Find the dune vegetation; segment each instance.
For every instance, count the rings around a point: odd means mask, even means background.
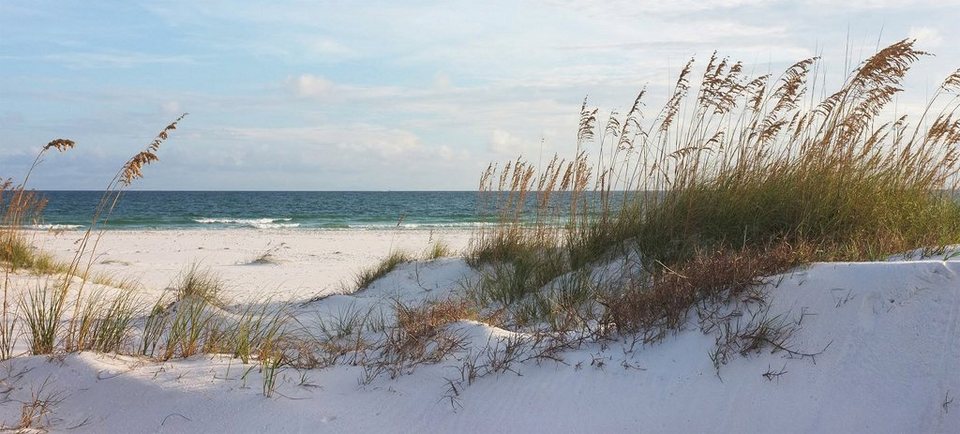
[[[606,260],[628,257],[649,276],[598,290],[576,290],[575,302],[602,305],[603,321],[616,330],[644,331],[662,337],[662,328],[678,328],[689,309],[721,292],[731,296],[761,279],[813,261],[874,260],[919,248],[933,254],[960,240],[960,203],[956,196],[960,134],[960,69],[944,80],[918,119],[896,114],[895,97],[912,64],[928,54],[915,48],[912,40],[903,40],[881,50],[859,65],[840,88],[819,101],[807,83],[817,78],[817,58],[803,59],[778,76],[747,77],[741,63],[711,55],[697,81],[692,58],[682,70],[665,105],[650,117],[642,90],[625,114],[613,112],[604,120],[586,104],[582,105],[575,157],[570,162],[555,158],[540,169],[521,157],[500,167],[491,164],[479,184],[487,212],[499,217],[500,225],[477,234],[469,257],[476,266],[488,265],[479,291],[508,308],[525,323],[531,312],[576,311],[580,308],[565,302],[548,309],[538,289],[562,276],[582,274]]]

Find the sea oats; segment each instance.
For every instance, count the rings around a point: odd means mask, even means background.
[[[122,185],[128,186],[135,180],[143,177],[142,171],[144,166],[151,164],[159,159],[156,154],[163,142],[168,138],[169,132],[176,129],[178,123],[189,113],[184,113],[173,122],[163,129],[147,147],[146,149],[133,156],[122,168],[119,180]]]
[[[960,69],[958,69],[948,76],[941,85],[941,88],[947,91],[956,93],[960,92]]]
[[[56,139],[50,142],[44,146],[43,150],[47,150],[55,147],[58,151],[62,152],[71,149],[75,146],[75,142],[71,140],[60,138],[62,139]]]

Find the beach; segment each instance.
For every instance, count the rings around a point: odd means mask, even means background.
[[[960,152],[960,78],[948,5],[774,5],[627,2],[591,5],[458,2],[439,6],[420,2],[291,4],[153,4],[0,4],[0,93],[11,108],[0,113],[0,433],[713,433],[960,433]],[[885,30],[881,36],[861,38],[858,19]]]
[[[114,230],[103,232],[92,271],[106,273],[117,279],[133,279],[139,282],[148,297],[163,294],[192,263],[221,275],[225,283],[225,296],[233,298],[269,297],[289,302],[353,290],[353,279],[362,270],[373,266],[393,251],[404,251],[417,256],[437,241],[447,244],[455,252],[461,252],[467,247],[472,230],[370,230],[197,229],[193,230]],[[36,247],[68,262],[76,250],[76,241],[84,235],[82,231],[31,231]],[[268,254],[264,261],[256,261]]]

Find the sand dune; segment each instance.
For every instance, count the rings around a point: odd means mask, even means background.
[[[162,363],[136,357],[83,353],[52,357],[19,357],[2,364],[5,401],[0,410],[3,421],[17,420],[22,400],[46,380],[46,391],[60,392],[50,420],[54,431],[91,432],[763,432],[960,432],[960,405],[953,402],[960,389],[960,260],[931,259],[866,263],[819,263],[770,280],[770,312],[800,325],[790,343],[799,351],[818,354],[810,357],[768,351],[734,358],[717,372],[707,353],[715,339],[692,327],[651,346],[633,346],[627,341],[588,344],[563,352],[558,360],[532,359],[514,364],[509,371],[484,376],[471,383],[461,381],[464,361],[519,334],[473,321],[458,321],[447,327],[464,338],[465,346],[440,362],[420,364],[394,379],[384,374],[364,381],[365,369],[343,362],[324,369],[282,369],[274,397],[262,396],[260,369],[225,356],[206,355]],[[337,293],[341,282],[391,248],[423,249],[431,235],[426,232],[370,232],[170,231],[166,232],[111,232],[103,239],[101,269],[141,276],[147,294],[158,295],[183,263],[199,259],[227,278],[232,298],[267,293],[302,300],[312,295]],[[402,265],[365,290],[297,304],[293,313],[301,321],[330,320],[348,310],[388,311],[396,299],[411,303],[445,298],[463,291],[461,282],[477,273],[460,259],[448,258]],[[55,253],[68,253],[72,244],[70,233],[38,236],[37,242]],[[277,246],[274,265],[245,265],[257,255]],[[459,248],[466,244],[468,233],[434,233]]]

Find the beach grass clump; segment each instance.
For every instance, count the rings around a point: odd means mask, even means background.
[[[312,329],[317,333],[312,333],[314,345],[312,349],[323,355],[316,360],[312,365],[329,366],[343,359],[349,364],[356,365],[363,359],[367,350],[371,349],[375,341],[373,334],[382,333],[387,327],[383,312],[372,307],[365,309],[352,303],[347,305],[338,307],[336,310],[325,315],[318,315]]]
[[[316,328],[325,339],[332,340],[337,340],[363,332],[366,324],[373,312],[371,309],[364,310],[351,303],[351,304],[339,307],[335,313],[317,318]]]
[[[198,299],[213,305],[222,305],[221,294],[224,288],[224,284],[221,278],[209,268],[203,268],[201,264],[197,263],[193,263],[180,273],[177,281],[174,285],[177,301],[194,300]]]
[[[162,144],[168,139],[170,134],[188,113],[184,113],[161,130],[148,145],[129,159],[121,166],[108,183],[93,213],[91,221],[83,235],[77,243],[77,248],[64,273],[65,276],[80,276],[78,284],[74,285],[72,278],[61,279],[62,284],[59,290],[65,294],[74,291],[76,292],[73,314],[69,321],[65,346],[66,351],[76,351],[80,348],[70,339],[77,334],[76,329],[85,287],[91,275],[91,270],[96,257],[96,251],[104,232],[102,226],[108,222],[122,195],[132,184],[135,180],[142,178],[144,167],[159,160],[157,154]]]
[[[423,259],[428,260],[434,260],[455,255],[450,245],[439,239],[432,242],[424,251],[422,255]]]
[[[157,160],[157,151],[180,120],[183,115],[162,131],[148,146],[125,163],[113,178],[96,209],[91,223],[80,240],[74,258],[68,263],[62,263],[32,248],[24,230],[24,223],[38,221],[45,203],[38,195],[4,180],[0,194],[3,222],[0,226],[0,263],[4,268],[4,303],[0,345],[4,359],[11,357],[18,323],[23,323],[22,332],[27,338],[31,354],[51,354],[58,351],[91,351],[122,354],[129,352],[165,360],[175,357],[189,357],[203,353],[224,353],[248,362],[257,357],[265,374],[264,394],[271,395],[278,370],[288,362],[288,348],[294,340],[285,327],[288,316],[283,306],[266,304],[259,308],[250,307],[235,314],[229,311],[222,299],[224,282],[210,270],[193,264],[181,273],[175,285],[177,299],[168,304],[162,297],[144,317],[135,308],[140,304],[129,290],[139,286],[135,280],[117,279],[107,274],[90,272],[97,246],[103,233],[100,226],[108,220],[123,191],[143,175],[143,167]],[[15,307],[9,301],[11,274],[21,270],[28,270],[40,274],[55,274],[57,278],[20,294]],[[48,149],[67,150],[74,143],[63,139],[52,142],[43,148],[24,181]],[[125,289],[119,293],[107,293],[102,290],[84,294],[84,285],[87,281]],[[126,345],[130,337],[137,334],[141,337],[136,348]],[[75,299],[71,315],[67,315],[68,298]]]
[[[271,307],[269,303],[263,303],[259,308],[253,302],[240,312],[239,316],[231,326],[228,340],[233,357],[239,358],[245,363],[249,363],[252,357],[258,353],[265,354],[276,361],[280,359],[275,350],[263,349],[269,347],[276,347],[275,343],[286,334],[286,324],[289,318],[283,305]]]
[[[75,142],[65,139],[56,139],[43,146],[19,185],[9,180],[0,181],[0,262],[4,272],[2,320],[0,318],[0,356],[5,359],[11,357],[18,323],[23,323],[22,331],[27,337],[31,354],[50,354],[58,350],[69,351],[94,350],[104,352],[118,352],[131,331],[135,316],[134,303],[129,292],[107,299],[98,293],[85,297],[82,289],[89,280],[118,287],[133,286],[133,281],[117,282],[109,275],[91,275],[90,271],[102,231],[94,237],[94,230],[106,221],[116,206],[123,190],[142,175],[142,167],[157,160],[156,153],[183,115],[161,131],[148,146],[125,163],[110,182],[94,212],[91,224],[77,244],[77,249],[71,262],[59,262],[49,255],[33,249],[27,235],[26,226],[40,222],[46,201],[36,193],[26,188],[32,172],[50,149],[62,152],[74,148]],[[37,286],[34,290],[20,291],[15,310],[10,301],[12,290],[10,276],[20,270],[28,270],[38,274],[55,275],[54,279]],[[74,300],[72,315],[66,315],[66,304],[70,295]]]
[[[248,262],[249,265],[278,265],[280,262],[272,252],[265,252],[255,257],[255,258]]]
[[[24,331],[27,335],[30,353],[34,355],[49,354],[53,353],[59,341],[66,299],[66,294],[54,286],[46,284],[39,284],[33,289],[29,290],[22,294],[18,301],[20,318],[25,325]]]
[[[164,360],[189,357],[201,354],[220,354],[239,359],[245,364],[255,361],[261,361],[260,357],[275,358],[280,350],[286,353],[288,344],[296,340],[287,325],[291,318],[284,303],[258,302],[252,301],[239,310],[223,305],[218,306],[211,303],[209,298],[194,294],[168,304],[164,298],[158,299],[146,315],[139,322],[140,340],[135,350],[138,355]]]
[[[919,248],[936,248],[960,241],[960,204],[957,194],[960,147],[960,69],[941,83],[921,113],[898,114],[894,103],[911,65],[928,54],[916,48],[913,40],[903,40],[882,49],[861,63],[835,91],[808,88],[808,81],[818,77],[818,58],[802,59],[776,75],[747,76],[742,63],[712,55],[697,79],[693,59],[682,68],[661,110],[647,113],[643,90],[623,114],[613,112],[603,122],[597,110],[582,105],[575,152],[569,161],[555,158],[538,168],[521,157],[499,168],[492,164],[480,179],[480,203],[500,224],[480,229],[473,238],[468,261],[486,272],[479,286],[487,301],[522,307],[510,310],[518,323],[550,318],[549,282],[559,276],[589,269],[617,257],[637,256],[638,265],[623,275],[605,276],[612,287],[584,292],[606,309],[605,319],[614,330],[655,333],[679,327],[693,306],[717,299],[718,290],[736,292],[765,275],[780,273],[806,262],[822,260],[870,260]]]
[[[95,320],[88,345],[90,350],[102,353],[119,353],[132,332],[133,328],[133,322],[137,313],[136,306],[136,300],[132,293],[126,292],[114,296],[111,300],[104,300],[99,313]]]
[[[263,396],[268,398],[272,397],[275,392],[277,384],[277,380],[282,368],[286,363],[286,353],[281,349],[268,344],[260,348],[260,355],[258,359],[260,363],[262,378],[262,392]]]
[[[547,325],[550,331],[560,332],[583,329],[590,321],[594,321],[599,317],[600,305],[595,301],[602,290],[601,285],[594,280],[590,272],[582,270],[565,274],[555,279],[542,290],[532,292],[528,297],[510,308],[516,326],[523,327],[541,324]]]
[[[87,295],[86,300],[82,302],[78,312],[79,317],[74,320],[75,327],[69,329],[66,341],[71,342],[73,351],[94,351],[104,353],[112,352],[120,353],[123,345],[133,332],[134,322],[137,313],[135,296],[130,292],[122,292],[109,297],[102,291],[94,291]]]
[[[479,305],[497,304],[501,306],[510,306],[523,300],[530,295],[537,292],[549,282],[566,271],[566,266],[563,257],[552,251],[544,251],[532,254],[515,256],[512,261],[493,261],[484,267],[476,284],[473,297]]]
[[[363,270],[355,276],[354,281],[356,290],[362,290],[368,287],[374,282],[385,276],[392,271],[398,266],[404,263],[414,260],[414,257],[408,253],[401,250],[394,250],[386,257],[379,262],[376,266]]]
[[[26,185],[33,171],[43,160],[44,155],[52,149],[63,152],[73,148],[74,142],[64,139],[56,139],[43,146],[25,175],[22,183],[15,185],[12,179],[0,179],[0,263],[10,270],[25,269],[32,270],[40,274],[52,274],[64,271],[65,265],[57,262],[50,255],[34,250],[24,229],[25,225],[39,223],[46,205],[46,200],[36,192],[27,189]]]
[[[666,156],[657,160],[657,167],[674,169],[638,186],[660,186],[658,198],[628,198],[628,213],[614,224],[622,239],[635,239],[641,253],[666,263],[682,261],[699,249],[711,247],[755,247],[780,242],[815,245],[817,260],[867,260],[920,247],[943,245],[960,241],[960,204],[956,196],[960,126],[957,117],[956,87],[949,77],[929,102],[926,110],[937,115],[928,120],[925,113],[911,124],[905,114],[886,122],[882,119],[912,64],[928,53],[917,50],[912,41],[906,39],[881,50],[858,66],[841,88],[822,101],[805,103],[806,79],[816,59],[807,59],[792,65],[772,87],[743,100],[744,104],[756,103],[735,118],[726,117],[736,102],[737,82],[745,83],[742,92],[748,95],[751,81],[738,80],[739,68],[724,68],[712,59],[704,76],[694,112],[700,115],[688,127],[673,132],[681,137]],[[703,127],[732,121],[740,127]],[[661,145],[671,141],[661,137]]]
[[[0,316],[0,361],[8,360],[13,356],[15,347],[19,337],[18,323],[17,319],[18,313],[15,309],[17,305],[9,306],[5,304],[2,308],[2,316]]]
[[[161,296],[152,306],[143,323],[140,343],[138,349],[139,355],[150,357],[154,357],[157,349],[161,341],[168,326],[171,315],[168,305],[165,299]]]
[[[286,245],[282,243],[264,251],[245,263],[248,265],[277,265],[282,262],[278,256],[278,252]]]
[[[204,347],[204,337],[209,336],[211,330],[218,334],[219,330],[215,330],[218,322],[212,307],[206,298],[200,297],[189,297],[181,300],[177,303],[169,321],[169,328],[166,332],[166,338],[161,359],[165,361],[175,357],[187,358],[199,354]]]
[[[9,232],[4,235],[3,240],[0,244],[0,260],[9,264],[9,266],[15,269],[28,269],[33,267],[35,260],[35,253],[29,242],[20,234]]]
[[[64,273],[67,269],[67,264],[56,259],[50,254],[34,249],[25,234],[14,231],[9,231],[0,235],[0,262],[6,263],[10,270],[25,270],[40,275],[54,275]]]
[[[118,276],[117,274],[108,272],[98,272],[89,274],[88,279],[91,283],[129,291],[134,291],[142,288],[142,285],[138,278],[131,276]]]
[[[723,305],[736,301],[761,301],[762,293],[754,291],[767,285],[766,277],[782,273],[803,263],[805,257],[810,257],[815,253],[806,246],[794,246],[785,244],[760,248],[728,249],[696,252],[691,259],[648,279],[632,279],[619,288],[602,294],[602,303],[606,308],[604,322],[625,333],[643,333],[646,337],[645,342],[658,341],[672,331],[679,330],[685,323],[691,310],[699,306]]]
[[[423,341],[433,336],[442,328],[449,324],[460,320],[477,318],[477,314],[471,308],[470,304],[462,300],[454,299],[444,299],[439,301],[429,302],[419,305],[410,305],[395,301],[394,306],[397,327],[402,331],[404,335],[415,341]]]
[[[446,327],[451,323],[465,319],[477,319],[477,314],[465,300],[445,299],[414,305],[395,300],[394,307],[395,324],[383,328],[377,342],[362,350],[373,349],[375,354],[363,358],[361,366],[364,371],[362,382],[367,384],[385,372],[392,379],[413,372],[418,365],[438,363],[454,352],[463,349],[465,338]]]

